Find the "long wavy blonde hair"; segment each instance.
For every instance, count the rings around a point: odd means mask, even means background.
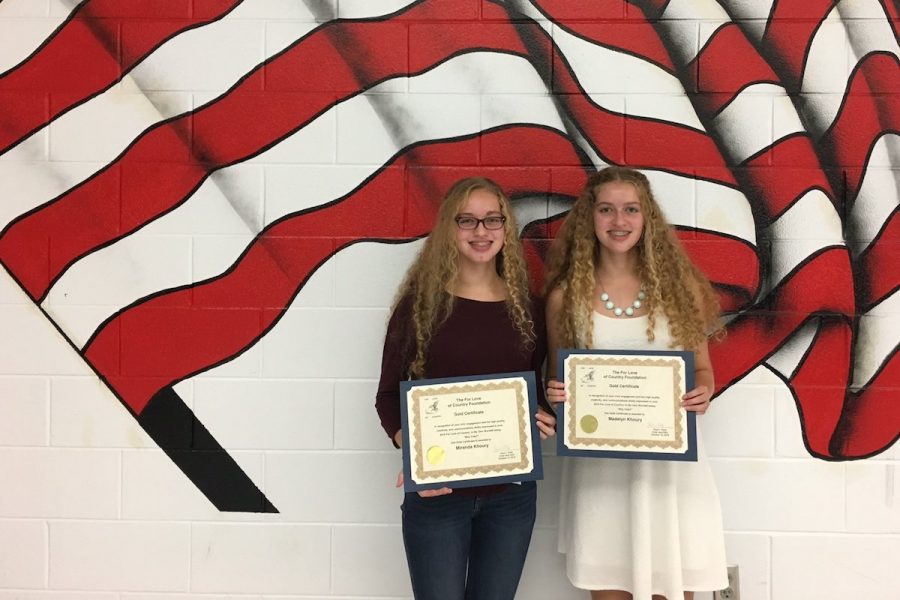
[[[509,200],[497,184],[488,178],[475,177],[458,180],[447,192],[440,207],[435,225],[401,285],[394,303],[394,309],[407,298],[411,298],[412,330],[403,355],[410,357],[408,375],[413,378],[423,378],[428,349],[434,332],[451,314],[455,298],[451,292],[457,280],[459,259],[455,218],[471,194],[477,190],[485,190],[497,196],[501,214],[506,218],[503,245],[496,258],[496,269],[506,285],[506,307],[511,320],[521,337],[524,346],[533,345],[535,339],[534,324],[531,313],[527,271],[517,227]]]
[[[593,214],[598,187],[611,182],[631,183],[636,190],[644,220],[643,234],[636,247],[638,255],[638,274],[646,294],[645,304],[649,312],[647,335],[649,342],[654,339],[655,316],[658,310],[668,318],[672,345],[694,350],[713,332],[721,334],[720,309],[718,299],[709,282],[687,256],[655,199],[646,176],[638,171],[613,165],[593,174],[588,180],[581,194],[574,204],[551,248],[546,277],[546,290],[561,288],[563,292],[563,306],[557,325],[560,331],[561,343],[573,347],[588,347],[591,337],[593,300],[596,285],[595,274],[600,261],[600,245],[594,230]]]

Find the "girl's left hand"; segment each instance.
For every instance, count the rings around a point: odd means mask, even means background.
[[[542,440],[554,436],[556,432],[555,425],[556,427],[556,420],[554,416],[548,413],[544,409],[540,408],[539,409],[535,416],[536,418],[536,423]]]
[[[703,414],[708,410],[710,403],[711,393],[706,386],[702,385],[687,392],[682,398],[682,405],[686,410],[695,412],[699,414]]]

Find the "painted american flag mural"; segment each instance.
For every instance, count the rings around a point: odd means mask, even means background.
[[[783,381],[795,399],[808,453],[829,461],[862,459],[883,452],[900,436],[900,337],[898,187],[900,183],[900,12],[893,0],[598,0],[425,0],[415,1],[162,0],[150,3],[54,0],[59,25],[3,46],[0,75],[0,263],[184,474],[222,511],[273,512],[277,509],[185,400],[183,388],[237,365],[276,336],[308,336],[316,324],[289,318],[289,307],[303,299],[313,275],[331,260],[376,244],[408,244],[426,235],[443,191],[459,177],[486,173],[513,197],[536,280],[545,250],[588,173],[609,163],[643,169],[692,256],[716,285],[729,316],[729,336],[713,349],[718,383],[725,389],[762,365]],[[383,276],[398,278],[402,269],[389,264]],[[28,0],[1,0],[2,11]]]

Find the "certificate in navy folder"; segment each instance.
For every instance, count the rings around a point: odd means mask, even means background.
[[[694,387],[694,357],[692,352],[674,351],[595,350],[558,350],[557,359],[557,374],[565,385],[566,399],[557,415],[557,450],[560,455],[613,458],[691,461],[697,461],[696,428],[696,414],[681,407],[681,396]]]
[[[446,487],[455,488],[489,485],[543,479],[540,439],[534,416],[537,411],[535,376],[533,372],[516,372],[478,376],[406,381],[400,383],[403,455],[404,489],[408,492]]]

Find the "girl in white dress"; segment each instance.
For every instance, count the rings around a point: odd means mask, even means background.
[[[695,354],[695,387],[682,397],[684,409],[702,414],[707,410],[715,386],[707,344],[708,333],[719,328],[719,304],[710,284],[687,257],[653,197],[647,177],[635,170],[611,166],[592,176],[568,216],[552,249],[548,267],[547,326],[550,358],[558,348],[655,349],[688,349]],[[591,590],[591,600],[670,600],[693,599],[693,592],[721,589],[728,585],[719,499],[698,431],[698,462],[580,458],[569,458],[564,466],[559,527],[559,550],[566,554],[567,574],[574,587]],[[563,385],[555,379],[555,360],[549,360],[548,401],[564,402]]]

